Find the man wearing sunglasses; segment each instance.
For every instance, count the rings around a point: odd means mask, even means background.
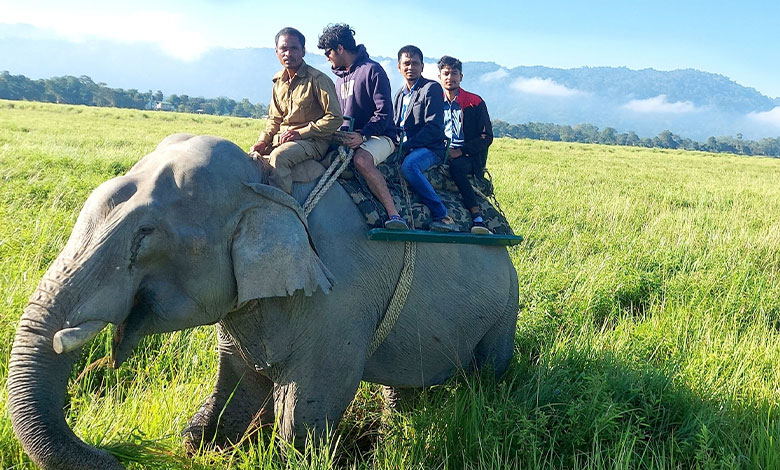
[[[347,133],[344,144],[355,151],[353,158],[354,166],[363,177],[373,194],[384,206],[388,216],[384,224],[387,229],[407,230],[408,226],[397,210],[384,177],[376,166],[387,159],[395,150],[395,127],[392,121],[392,108],[390,83],[386,73],[380,64],[370,59],[364,45],[357,45],[354,38],[355,32],[346,24],[332,24],[325,28],[319,38],[318,47],[323,50],[326,57],[331,64],[333,72],[338,78],[336,82],[337,93],[344,115],[354,118],[354,132]]]

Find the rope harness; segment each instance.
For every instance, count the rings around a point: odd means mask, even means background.
[[[404,306],[413,281],[415,267],[417,242],[405,241],[404,246],[404,257],[403,264],[398,281],[385,313],[375,331],[366,357],[371,357],[385,339],[394,326]],[[355,151],[344,146],[339,146],[337,156],[330,165],[308,197],[303,206],[304,214],[307,218],[319,201],[351,162]],[[409,193],[405,183],[402,178],[401,184],[407,203],[407,209],[410,210],[411,204]],[[410,216],[407,220],[414,220]]]
[[[404,306],[413,281],[415,267],[417,243],[406,241],[404,248],[404,260],[402,269],[396,287],[386,311],[379,325],[375,332],[366,357],[370,357],[383,342],[395,324]]]
[[[339,146],[337,156],[320,179],[318,183],[309,195],[303,206],[305,216],[307,217],[319,201],[331,186],[335,183],[337,179],[346,168],[351,161],[355,151],[344,146]]]

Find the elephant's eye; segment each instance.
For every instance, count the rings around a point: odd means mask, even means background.
[[[148,235],[154,232],[155,228],[151,226],[141,226],[138,231],[134,237],[132,244],[130,256],[130,261],[128,267],[131,271],[138,258],[142,240]]]

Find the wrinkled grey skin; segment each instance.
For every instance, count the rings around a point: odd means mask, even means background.
[[[281,435],[287,439],[304,436],[307,430],[321,431],[336,424],[362,380],[403,388],[440,384],[459,369],[471,369],[490,361],[500,374],[511,360],[518,302],[517,275],[504,248],[467,245],[419,244],[414,281],[398,322],[378,350],[367,359],[368,346],[398,281],[403,259],[403,243],[368,242],[364,220],[344,191],[337,184],[324,196],[306,222],[292,197],[261,183],[262,172],[239,147],[222,139],[178,135],[170,136],[125,175],[104,183],[88,198],[64,250],[48,270],[29,303],[20,322],[11,355],[8,382],[9,409],[15,433],[32,459],[44,469],[122,469],[122,465],[113,457],[82,442],[67,426],[63,413],[67,379],[81,347],[59,354],[52,348],[56,332],[72,327],[115,324],[114,363],[121,364],[144,335],[218,323],[220,360],[216,387],[184,432],[185,440],[196,449],[201,441],[235,442],[256,417],[266,423],[279,416]],[[295,196],[302,199],[312,184],[297,186]]]

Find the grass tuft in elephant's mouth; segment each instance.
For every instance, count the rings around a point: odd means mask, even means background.
[[[138,292],[135,297],[133,306],[130,313],[121,324],[115,326],[112,342],[112,346],[111,363],[114,368],[119,368],[127,359],[139,343],[149,330],[149,324],[152,319],[156,317],[155,313],[159,310],[159,305],[154,300],[153,296],[149,290],[141,288]]]
[[[121,324],[116,326],[115,327],[114,332],[112,340],[112,345],[111,364],[115,369],[121,366],[122,363],[127,359],[127,355],[120,357],[117,354],[117,350],[123,341],[126,321]]]

